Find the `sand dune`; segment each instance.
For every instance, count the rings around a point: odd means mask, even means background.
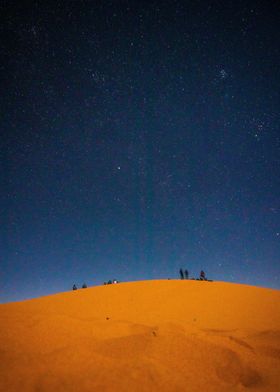
[[[126,283],[89,288],[21,302],[0,305],[0,390],[5,392],[98,391],[174,391],[205,392],[222,391],[280,391],[280,291],[235,284],[216,282],[163,280]]]

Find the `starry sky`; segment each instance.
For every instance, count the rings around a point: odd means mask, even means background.
[[[277,2],[237,0],[231,1],[57,1],[2,1],[0,6],[1,56],[0,70],[1,84],[1,215],[4,219],[1,227],[0,302],[7,302],[70,290],[75,282],[79,288],[85,281],[90,287],[115,278],[121,281],[152,279],[179,278],[179,268],[187,268],[191,277],[197,277],[202,268],[211,279],[280,289],[280,269],[279,174],[280,138],[279,125],[280,45],[279,40],[280,6]]]

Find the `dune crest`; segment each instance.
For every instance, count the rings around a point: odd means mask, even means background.
[[[249,390],[277,392],[280,384],[280,291],[220,282],[163,280],[135,282],[89,288],[21,302],[0,305],[0,390],[12,392],[19,391],[28,392],[73,391],[192,391],[244,391]]]

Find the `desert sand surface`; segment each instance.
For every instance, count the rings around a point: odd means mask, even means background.
[[[177,280],[156,280],[114,284],[82,289],[26,301],[0,304],[0,390],[5,392],[114,391],[175,391],[204,392],[223,391],[280,391],[280,291],[231,283]]]

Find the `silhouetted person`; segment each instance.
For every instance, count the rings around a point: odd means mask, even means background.
[[[82,286],[82,288],[87,288],[87,286],[85,282]]]
[[[184,279],[184,273],[182,267],[179,272],[180,272],[180,275],[181,279]]]
[[[112,284],[112,281],[110,279],[107,284]]]
[[[189,274],[188,270],[185,270],[185,279],[188,279],[189,278]]]
[[[202,270],[201,269],[200,276],[200,280],[206,280],[205,272]]]
[[[73,290],[77,290],[77,287],[74,283],[73,288]]]

